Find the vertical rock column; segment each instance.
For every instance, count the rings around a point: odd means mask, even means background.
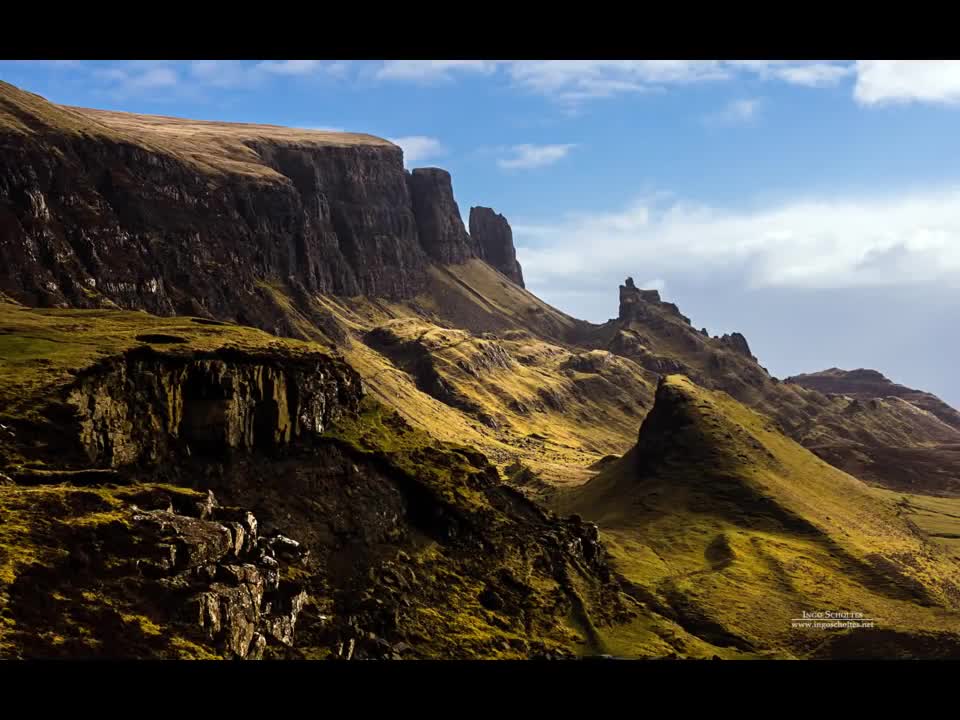
[[[517,260],[511,228],[504,216],[487,207],[472,207],[469,216],[470,235],[479,246],[483,257],[486,261],[521,287],[525,287],[521,267]]]

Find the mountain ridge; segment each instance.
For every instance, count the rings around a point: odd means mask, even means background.
[[[919,408],[931,413],[952,427],[960,429],[960,413],[938,397],[929,392],[913,389],[891,381],[877,370],[861,368],[847,371],[836,368],[830,368],[819,372],[807,373],[785,378],[784,382],[796,384],[825,393],[841,394],[867,400],[888,397],[898,397],[907,401]]]

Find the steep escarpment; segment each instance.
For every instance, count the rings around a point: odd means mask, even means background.
[[[277,449],[297,441],[304,433],[322,433],[342,412],[356,409],[361,391],[361,380],[350,367],[321,355],[294,359],[275,353],[220,352],[187,356],[166,356],[149,348],[89,369],[67,393],[66,404],[74,408],[79,429],[79,441],[91,463],[111,467],[143,462],[154,463],[176,451],[190,455]]]
[[[482,250],[482,256],[490,264],[520,286],[524,287],[522,268],[517,260],[512,231],[509,224],[504,216],[487,207],[471,207],[469,219],[470,233]]]
[[[451,177],[448,172],[439,168],[417,168],[407,175],[413,209],[419,230],[421,243],[429,256],[442,264],[462,263],[468,259],[482,256],[476,241],[466,230],[453,194]]]
[[[405,173],[401,148],[373,136],[250,125],[206,122],[61,107],[4,83],[0,93],[0,292],[29,305],[136,308],[159,314],[188,314],[228,319],[294,336],[303,334],[283,318],[265,284],[282,283],[297,297],[321,294],[409,299],[424,289],[430,262],[458,263],[483,254],[464,228],[446,171],[431,168]]]

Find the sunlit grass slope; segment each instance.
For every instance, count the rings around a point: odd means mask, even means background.
[[[724,393],[703,390],[683,376],[668,376],[658,388],[655,406],[641,428],[637,448],[560,503],[564,512],[576,511],[599,523],[619,569],[653,605],[676,614],[682,626],[715,644],[750,650],[773,650],[795,656],[869,653],[871,633],[894,633],[898,650],[908,654],[926,632],[949,635],[946,646],[954,647],[959,629],[960,567],[902,515],[902,509],[858,480],[832,467],[777,431],[769,419],[744,407]],[[805,611],[852,611],[877,619],[877,629],[831,630],[793,628],[791,622]]]

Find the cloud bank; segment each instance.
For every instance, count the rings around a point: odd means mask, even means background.
[[[598,278],[629,274],[666,278],[681,276],[704,278],[724,274],[751,288],[838,288],[939,285],[960,287],[960,187],[879,197],[800,200],[750,211],[737,211],[675,201],[642,199],[616,212],[571,214],[553,225],[517,225],[513,230],[526,277],[532,285],[561,285],[571,289],[593,285]]]
[[[420,60],[357,61],[310,60],[250,61],[200,60],[196,61],[122,61],[105,66],[74,61],[25,61],[54,70],[82,71],[87,69],[102,81],[110,84],[118,95],[151,92],[196,92],[206,88],[256,88],[267,82],[321,77],[351,81],[361,76],[378,82],[449,83],[465,77],[491,76],[519,91],[539,95],[568,105],[632,93],[662,91],[673,87],[726,82],[751,78],[810,88],[830,88],[852,78],[851,98],[865,107],[912,102],[952,105],[960,103],[960,60],[781,61],[775,60]]]

